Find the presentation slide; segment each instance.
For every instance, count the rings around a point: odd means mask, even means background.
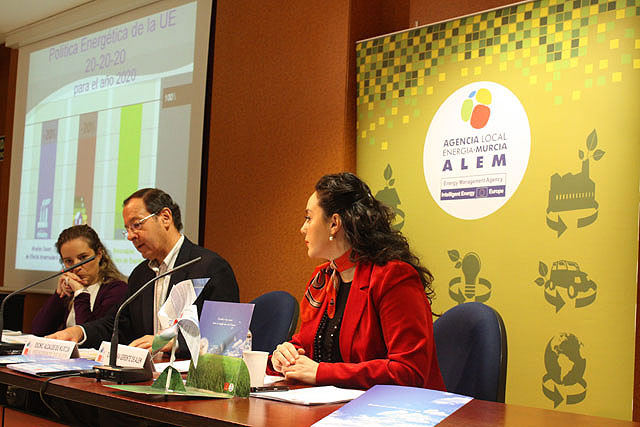
[[[76,224],[89,224],[96,230],[122,272],[128,274],[142,259],[123,233],[122,203],[125,198],[139,188],[156,187],[166,189],[186,211],[192,105],[197,4],[193,2],[152,14],[44,48],[30,53],[28,72],[15,257],[15,270],[54,271],[60,269],[60,260],[55,248],[57,237],[62,230]]]

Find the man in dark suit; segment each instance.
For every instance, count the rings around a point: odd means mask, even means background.
[[[124,233],[146,260],[141,263],[134,269],[129,278],[127,298],[135,292],[144,284],[159,274],[200,256],[201,260],[164,278],[159,279],[155,285],[150,285],[122,311],[119,322],[120,342],[143,348],[150,349],[154,334],[168,325],[162,325],[156,314],[173,286],[186,279],[209,279],[195,302],[200,314],[205,300],[213,300],[235,302],[239,302],[239,292],[234,274],[229,264],[216,253],[192,243],[180,233],[182,227],[180,210],[168,194],[159,189],[148,188],[137,191],[123,202]],[[87,347],[98,347],[102,341],[110,341],[116,308],[110,315],[95,321],[65,329],[50,336],[52,338],[76,341]]]

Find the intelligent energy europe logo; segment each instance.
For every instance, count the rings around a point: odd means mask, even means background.
[[[462,219],[478,219],[493,213],[506,203],[517,189],[527,168],[530,150],[530,129],[527,115],[518,98],[507,87],[495,82],[484,81],[471,83],[460,88],[443,101],[429,124],[424,147],[423,164],[425,179],[432,197],[443,210],[453,216]]]
[[[482,129],[487,123],[491,113],[490,105],[492,98],[491,92],[487,88],[482,88],[478,90],[473,90],[463,102],[462,104],[461,113],[462,120],[469,123],[475,129]]]

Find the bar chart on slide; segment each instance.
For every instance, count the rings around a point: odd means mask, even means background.
[[[89,224],[96,230],[109,249],[117,265],[126,273],[142,260],[123,233],[122,202],[138,188],[158,186],[160,171],[172,171],[172,180],[187,182],[180,174],[188,165],[187,152],[193,75],[193,29],[179,37],[174,34],[180,27],[189,28],[195,21],[195,4],[188,4],[168,11],[32,53],[30,68],[40,65],[39,72],[30,73],[25,122],[17,228],[16,269],[58,269],[60,264],[54,245],[60,231],[73,225]],[[165,27],[152,33],[150,25],[154,20]],[[125,47],[121,41],[134,35],[139,37]],[[53,63],[50,73],[42,69],[42,63]],[[47,86],[49,75],[57,84]],[[83,46],[96,46],[82,54]]]
[[[36,120],[25,127],[25,139],[23,155],[23,172],[21,186],[18,234],[20,242],[42,254],[52,247],[59,231],[72,225],[89,224],[106,240],[123,240],[122,201],[137,188],[155,186],[158,121],[160,102],[158,98],[160,80],[122,89],[122,102],[98,111],[85,111],[79,106],[75,112],[71,107],[71,114],[43,121]],[[136,99],[140,99],[141,92],[147,92],[145,101],[129,105],[125,97],[132,92],[136,92]],[[33,261],[40,264],[44,259],[38,255]],[[132,246],[127,242],[123,242],[126,249]],[[53,261],[57,262],[57,256],[52,252]],[[111,93],[117,99],[118,93]],[[32,251],[24,250],[27,255]]]

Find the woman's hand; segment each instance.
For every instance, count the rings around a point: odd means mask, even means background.
[[[57,284],[56,291],[55,291],[59,296],[59,298],[63,298],[69,295],[67,291],[66,278],[63,274],[63,276],[59,277]]]
[[[277,346],[272,355],[272,359],[271,359],[273,368],[278,372],[283,373],[284,369],[296,363],[300,356],[305,354],[304,348],[297,349],[289,342],[285,342]]]
[[[87,285],[83,279],[82,279],[74,273],[70,272],[67,272],[59,278],[57,287],[56,292],[62,298],[68,296],[72,296],[76,290],[83,289]]]
[[[284,368],[282,372],[287,380],[291,379],[313,385],[316,384],[316,376],[319,364],[306,356],[299,356],[294,364]]]

